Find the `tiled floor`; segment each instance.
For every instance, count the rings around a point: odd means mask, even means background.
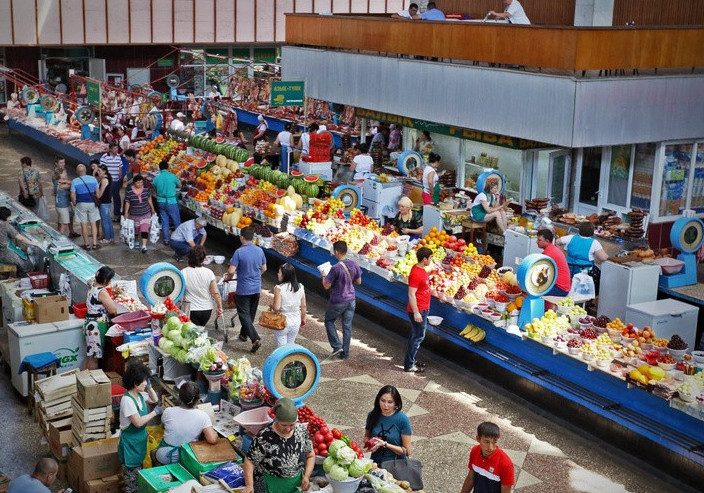
[[[641,467],[637,458],[612,449],[607,443],[595,441],[580,430],[576,430],[523,400],[507,394],[490,382],[422,348],[419,357],[430,365],[423,376],[404,373],[401,368],[405,339],[357,313],[354,323],[351,356],[347,362],[327,358],[330,352],[322,322],[325,300],[315,295],[308,295],[309,312],[308,323],[299,335],[298,342],[313,351],[321,361],[322,373],[319,386],[307,403],[331,425],[338,427],[357,440],[361,440],[366,416],[380,387],[388,383],[398,387],[403,398],[403,409],[410,417],[413,430],[413,456],[423,461],[426,491],[434,493],[458,492],[465,476],[469,450],[475,443],[475,427],[484,420],[495,421],[503,430],[499,445],[506,450],[516,466],[516,491],[528,493],[539,492],[574,493],[653,493],[690,491],[650,467]],[[0,470],[13,477],[28,471],[39,456],[48,452],[48,446],[42,442],[37,425],[25,414],[22,402],[12,388],[7,373],[0,376],[0,400],[5,426],[0,427]],[[23,154],[31,154],[49,184],[49,166],[54,153],[38,150],[25,140],[9,139],[3,127],[0,131],[0,188],[16,195],[16,165]],[[96,251],[95,256],[110,264],[125,278],[137,278],[143,269],[153,261],[170,261],[171,250],[162,246],[150,250],[147,255],[128,250],[123,244]],[[274,348],[273,336],[263,331],[262,348],[255,356],[249,353],[250,343],[240,343],[233,335],[224,350],[233,357],[247,356],[258,367]],[[265,277],[261,307],[268,306],[275,273],[269,271]],[[230,254],[231,245],[210,241],[206,245],[209,253]],[[225,267],[213,266],[218,275]],[[220,333],[211,330],[212,336],[221,337]]]

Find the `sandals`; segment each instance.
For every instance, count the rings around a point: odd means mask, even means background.
[[[82,235],[81,234],[74,232],[72,233],[70,233],[69,237],[72,238],[78,238]]]
[[[254,342],[250,351],[253,354],[257,352],[261,346],[261,339],[260,341],[259,339]]]
[[[101,245],[97,244],[93,244],[95,245],[92,245],[91,249],[94,250],[99,250],[101,247]]]
[[[248,338],[248,337],[244,335],[240,335],[238,336],[239,338],[242,342],[246,342]]]

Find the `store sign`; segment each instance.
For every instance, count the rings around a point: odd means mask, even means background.
[[[62,367],[78,366],[78,358],[80,354],[80,347],[74,348],[60,348],[54,351],[54,353],[59,360]]]
[[[100,84],[96,82],[88,81],[86,83],[86,95],[88,103],[94,106],[100,106],[100,98],[101,94],[100,89]]]
[[[547,144],[535,141],[500,135],[492,133],[452,126],[431,122],[360,108],[355,108],[355,116],[374,120],[390,124],[394,124],[422,131],[426,131],[479,142],[514,149],[527,149],[549,147],[553,147]]]
[[[271,106],[302,106],[304,102],[304,81],[281,81],[277,82],[271,81]]]

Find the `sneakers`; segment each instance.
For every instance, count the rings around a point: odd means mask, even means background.
[[[144,254],[146,254],[148,250],[146,245],[141,247],[141,252]]]
[[[414,365],[414,366],[408,369],[404,369],[405,372],[412,373],[422,373],[426,370],[425,369],[418,366],[419,365]]]
[[[337,355],[338,359],[343,360],[343,361],[348,359],[349,357],[349,356],[344,354],[344,352],[340,351]]]
[[[427,367],[427,363],[417,362],[415,364],[416,367],[423,369]]]
[[[331,357],[335,357],[336,356],[340,357],[340,355],[344,354],[342,348],[337,348],[339,349],[333,349],[332,354],[331,352]]]
[[[182,258],[177,255],[174,255],[173,259],[174,258],[176,262],[182,262],[183,260]]]

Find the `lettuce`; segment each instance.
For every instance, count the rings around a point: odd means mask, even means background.
[[[322,465],[325,472],[325,473],[329,473],[332,467],[336,464],[335,460],[332,456],[328,455],[324,460]]]
[[[328,447],[328,451],[329,455],[331,455],[336,458],[337,456],[337,451],[343,447],[347,447],[347,444],[341,440],[333,440]]]
[[[352,463],[357,457],[357,456],[353,449],[345,445],[344,447],[340,447],[336,452],[335,456],[337,463],[341,465],[346,466]]]
[[[347,479],[349,475],[347,469],[339,464],[334,464],[331,468],[328,474],[331,480],[343,481]]]
[[[165,327],[170,331],[179,330],[180,332],[181,327],[181,323],[178,317],[177,316],[173,316],[169,318],[168,318],[166,322],[166,326]]]
[[[363,461],[357,458],[352,461],[348,468],[348,472],[349,476],[356,478],[362,476],[371,468],[371,464],[365,461]]]

